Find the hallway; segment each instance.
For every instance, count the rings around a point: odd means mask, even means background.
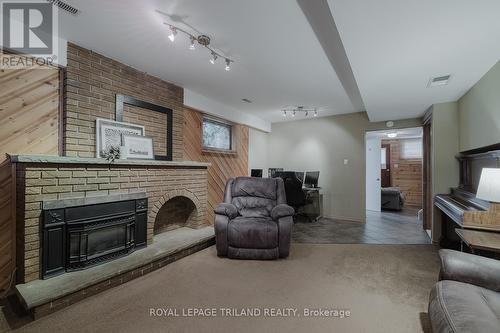
[[[366,223],[323,218],[316,222],[309,223],[299,219],[298,223],[295,223],[292,238],[293,242],[300,243],[327,244],[431,244],[430,240],[427,234],[422,227],[422,222],[417,219],[417,210],[405,208],[402,212],[382,212],[366,211]]]

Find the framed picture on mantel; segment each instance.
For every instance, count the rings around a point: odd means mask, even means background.
[[[153,140],[151,137],[147,137],[138,135],[122,134],[122,142],[123,148],[122,152],[124,156],[121,158],[132,159],[154,159]]]
[[[122,144],[122,135],[132,135],[143,136],[145,133],[145,127],[138,125],[115,121],[107,119],[97,118],[96,121],[96,158],[106,158],[105,153],[111,147],[120,147]]]

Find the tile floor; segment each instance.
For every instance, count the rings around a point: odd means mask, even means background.
[[[292,238],[293,242],[300,243],[333,244],[356,244],[360,243],[373,244],[430,244],[430,240],[427,234],[422,227],[422,222],[417,219],[417,209],[406,209],[400,212],[379,212],[367,211],[366,216],[366,223],[337,220],[327,218],[323,218],[316,222],[309,223],[300,218],[294,226]]]

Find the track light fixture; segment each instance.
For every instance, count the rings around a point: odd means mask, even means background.
[[[214,65],[219,57],[225,59],[225,70],[230,72],[231,64],[235,61],[224,55],[222,52],[216,50],[210,46],[211,41],[210,37],[206,35],[202,35],[196,36],[176,26],[167,23],[163,23],[168,26],[170,30],[168,37],[171,42],[174,42],[178,32],[181,32],[186,35],[190,38],[190,42],[189,49],[194,51],[196,48],[196,42],[204,47],[210,51],[211,53],[210,63]]]
[[[286,107],[282,109],[283,115],[283,117],[287,117],[288,113],[289,115],[290,113],[291,117],[295,117],[296,113],[304,113],[304,116],[307,117],[309,116],[309,113],[313,113],[313,116],[317,118],[318,114],[317,108],[307,108],[303,106],[297,106],[295,107]]]

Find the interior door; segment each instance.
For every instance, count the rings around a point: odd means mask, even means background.
[[[385,156],[385,164],[381,163],[381,186],[384,187],[391,187],[391,166],[390,162],[391,158],[391,148],[390,144],[382,144],[382,150],[381,159]]]
[[[380,180],[381,174],[381,139],[377,138],[367,138],[366,141],[366,209],[373,211],[381,211],[381,184]]]
[[[424,209],[423,218],[423,226],[424,230],[431,230],[432,218],[433,200],[432,196],[431,157],[431,123],[427,122],[423,128],[423,185],[423,211]]]

